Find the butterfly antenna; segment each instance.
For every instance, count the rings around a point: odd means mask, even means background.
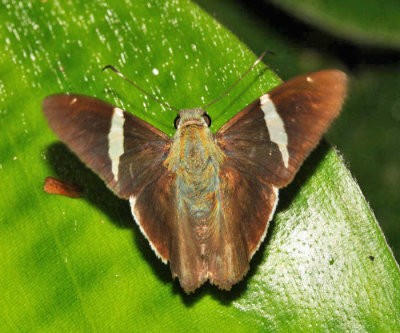
[[[246,70],[242,76],[238,79],[221,95],[216,99],[201,108],[205,109],[219,101],[221,99],[230,92],[233,88],[235,86],[255,67],[263,58],[267,53],[274,54],[272,51],[264,51],[259,57],[253,64],[251,67]]]
[[[119,76],[121,77],[139,90],[143,93],[151,98],[157,102],[161,105],[177,112],[181,111],[180,110],[167,104],[168,103],[163,102],[153,95],[149,93],[135,83],[129,79],[124,75],[117,69],[113,66],[111,65],[107,65],[101,70],[103,71],[107,69],[111,69],[113,71]]]

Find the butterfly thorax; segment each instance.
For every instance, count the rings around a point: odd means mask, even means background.
[[[181,119],[177,130],[173,138],[173,143],[165,163],[169,170],[176,174],[176,182],[177,194],[179,193],[177,200],[180,212],[188,217],[188,220],[196,224],[195,228],[200,238],[207,237],[209,221],[214,219],[214,215],[218,212],[219,196],[219,177],[218,175],[220,166],[224,158],[224,154],[216,144],[214,135],[209,129],[203,118],[204,111],[200,109],[191,109],[189,110],[181,110],[180,115]]]

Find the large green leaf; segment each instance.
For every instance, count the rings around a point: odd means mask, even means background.
[[[192,3],[183,1],[128,2],[109,4],[98,2],[2,2],[0,33],[4,38],[1,42],[0,89],[1,93],[0,134],[1,215],[0,234],[0,307],[0,331],[192,331],[243,331],[273,329],[283,331],[305,331],[311,329],[396,330],[400,328],[400,272],[361,193],[335,152],[322,144],[302,168],[294,183],[281,192],[281,201],[267,240],[251,263],[252,268],[245,280],[228,292],[221,292],[207,285],[193,295],[186,296],[176,282],[172,282],[168,267],[158,261],[132,219],[127,202],[119,200],[56,139],[49,129],[41,112],[41,101],[47,94],[70,91],[100,97],[125,108],[172,135],[174,114],[162,108],[110,73],[101,73],[101,66],[112,63],[142,86],[176,107],[198,106],[216,97],[254,61],[255,56],[230,33]],[[229,95],[210,110],[215,130],[245,105],[280,81],[261,65]],[[47,195],[42,191],[42,181],[50,174],[85,185],[85,198],[77,200]]]

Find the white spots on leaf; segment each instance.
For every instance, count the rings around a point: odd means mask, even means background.
[[[155,76],[159,75],[159,72],[157,68],[153,68],[152,72],[154,76],[155,74]]]
[[[95,30],[100,41],[103,43],[106,41],[106,37],[101,33],[98,27],[97,26]]]
[[[170,24],[173,26],[177,27],[178,26],[178,22],[177,18],[174,17],[174,18],[169,19],[168,22]]]
[[[125,53],[123,52],[121,52],[121,61],[123,64],[127,64],[126,63]]]
[[[15,38],[19,41],[20,41],[20,37],[17,30],[15,29],[13,29],[13,31]]]
[[[24,112],[22,112],[21,115],[21,123],[23,128],[24,126],[24,133],[28,133],[27,126],[28,128],[27,123]]]

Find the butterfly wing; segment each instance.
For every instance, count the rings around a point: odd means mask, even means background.
[[[277,87],[252,103],[225,124],[216,134],[217,143],[226,156],[225,162],[220,166],[221,198],[221,211],[220,226],[229,223],[229,228],[219,228],[227,232],[214,232],[211,244],[215,244],[209,263],[211,280],[226,289],[241,279],[248,269],[248,263],[254,253],[258,248],[266,233],[268,222],[272,218],[278,197],[278,189],[289,184],[305,159],[315,147],[335,117],[339,114],[346,91],[346,75],[339,71],[330,70],[297,77]],[[227,277],[236,277],[233,281],[227,282]],[[217,263],[223,258],[223,264]]]
[[[214,228],[209,241],[208,262],[208,276],[211,283],[218,285],[220,289],[230,290],[232,285],[240,281],[249,269],[249,261],[259,246],[266,234],[268,222],[273,215],[277,201],[277,189],[271,185],[264,184],[250,173],[240,171],[233,162],[228,159],[221,167],[220,174],[220,201],[217,227]]]
[[[95,98],[79,95],[68,95],[62,94],[47,97],[43,102],[43,110],[51,128],[60,138],[81,160],[104,180],[109,188],[115,192],[119,197],[129,199],[138,224],[158,256],[165,262],[168,260],[168,222],[169,216],[164,211],[165,206],[159,205],[157,200],[148,201],[148,189],[162,190],[166,180],[170,182],[173,177],[163,164],[170,147],[170,140],[168,136],[144,121],[110,104]],[[172,200],[169,194],[164,190],[166,202]]]
[[[265,182],[272,184],[280,189],[290,183],[299,168],[308,155],[315,147],[333,120],[339,113],[345,97],[347,77],[344,73],[336,70],[327,70],[297,77],[279,86],[256,100],[225,124],[217,133],[218,142],[228,156],[232,158],[240,169],[250,171]]]

